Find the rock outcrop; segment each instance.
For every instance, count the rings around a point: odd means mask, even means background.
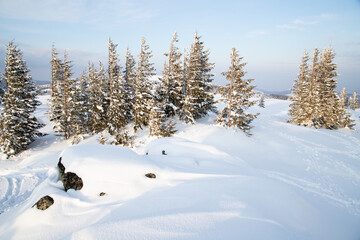
[[[75,173],[71,172],[66,172],[65,174],[65,167],[61,162],[62,158],[60,156],[59,160],[58,165],[60,177],[63,184],[64,188],[66,192],[70,189],[79,190],[81,190],[83,186],[83,182],[81,178]]]

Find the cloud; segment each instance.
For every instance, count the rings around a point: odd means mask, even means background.
[[[287,24],[283,24],[275,26],[278,28],[285,29],[299,29],[299,27],[295,25]]]
[[[41,21],[49,21],[67,23],[87,23],[116,24],[131,20],[142,19],[151,17],[153,13],[147,4],[134,3],[129,0],[101,0],[103,1],[95,0],[14,0],[9,1],[0,1],[0,15],[4,18]]]
[[[299,25],[314,25],[318,24],[318,21],[311,21],[307,22],[300,19],[296,19],[294,22],[294,24]]]

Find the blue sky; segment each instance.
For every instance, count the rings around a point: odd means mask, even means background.
[[[227,70],[230,60],[231,47],[235,47],[248,64],[245,68],[248,73],[246,77],[255,79],[254,84],[264,90],[283,90],[291,88],[296,77],[301,58],[305,50],[311,53],[315,47],[322,49],[331,45],[337,54],[335,60],[338,65],[338,83],[339,89],[345,87],[350,92],[355,91],[360,92],[360,0],[304,0],[300,1],[278,0],[274,1],[258,0],[245,1],[225,0],[221,1],[201,0],[184,0],[180,1],[162,0],[138,0],[134,1],[126,0],[0,0],[0,72],[4,72],[4,61],[7,42],[14,40],[22,50],[34,80],[50,80],[50,50],[53,42],[61,55],[66,48],[74,65],[75,76],[79,76],[89,61],[96,63],[100,60],[106,64],[107,54],[107,43],[109,36],[117,45],[122,65],[127,46],[135,57],[140,49],[141,36],[145,36],[154,56],[152,60],[160,75],[166,58],[163,53],[167,52],[172,35],[176,30],[179,37],[178,47],[182,50],[191,45],[195,31],[201,36],[206,48],[210,49],[210,60],[215,63],[215,83],[224,84],[225,80],[220,73]]]

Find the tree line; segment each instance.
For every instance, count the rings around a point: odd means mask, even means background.
[[[68,60],[67,52],[62,59],[53,44],[51,55],[51,74],[49,114],[51,120],[54,124],[54,131],[63,134],[65,139],[73,138],[75,142],[85,134],[108,132],[115,140],[111,143],[127,146],[132,145],[134,135],[140,129],[148,126],[150,136],[169,137],[177,131],[175,122],[176,118],[189,124],[195,124],[197,120],[203,118],[210,112],[218,113],[217,123],[225,126],[241,128],[248,136],[252,127],[250,123],[257,115],[244,112],[248,108],[256,103],[250,99],[254,94],[253,90],[254,86],[248,86],[252,80],[243,79],[245,73],[243,69],[245,65],[234,48],[231,55],[231,65],[228,72],[223,73],[231,83],[221,88],[222,100],[229,105],[219,113],[215,105],[212,81],[214,76],[211,72],[215,65],[209,61],[210,51],[206,49],[200,37],[196,32],[188,53],[182,54],[176,45],[178,38],[176,32],[172,38],[169,50],[165,55],[167,57],[159,84],[154,84],[155,69],[151,60],[152,52],[143,37],[137,62],[128,48],[126,54],[124,66],[120,65],[119,56],[116,49],[117,45],[109,38],[108,47],[108,65],[106,69],[100,61],[97,68],[93,63],[89,63],[88,67],[78,79],[73,77],[72,62]],[[5,70],[5,81],[8,86],[8,92],[4,96],[4,102],[10,93],[15,99],[18,95],[10,92],[12,84],[16,85],[20,78],[10,78],[15,70]],[[8,141],[11,150],[1,149],[9,156],[14,155],[25,149],[35,139],[31,138],[28,142],[15,149],[10,146],[15,141]],[[1,122],[7,122],[6,108],[10,110],[13,106],[4,105],[4,110],[1,116]],[[33,84],[27,67],[23,75]],[[14,48],[8,48],[8,56],[12,54]],[[36,93],[30,97],[35,101]],[[100,142],[107,141],[101,136]],[[5,136],[0,143],[6,142]],[[11,103],[16,106],[16,100]],[[29,121],[23,120],[24,125]],[[36,129],[41,127],[40,122]],[[18,51],[17,47],[10,43]],[[3,130],[8,131],[6,126]]]
[[[230,55],[231,62],[228,71],[222,73],[229,83],[219,88],[219,92],[225,107],[220,110],[216,108],[212,81],[214,76],[211,72],[215,65],[209,61],[210,51],[206,49],[200,36],[196,33],[188,52],[181,53],[177,47],[178,37],[176,32],[172,38],[162,74],[157,83],[154,82],[155,70],[154,65],[151,61],[152,52],[143,37],[137,61],[128,48],[125,57],[124,66],[121,66],[116,44],[109,38],[108,45],[108,60],[106,69],[103,63],[99,62],[97,66],[90,62],[88,68],[77,78],[73,78],[72,63],[65,52],[62,59],[53,44],[51,54],[51,78],[49,108],[50,119],[54,124],[54,130],[63,135],[65,139],[73,138],[74,143],[79,141],[83,135],[100,133],[100,144],[108,141],[101,133],[109,133],[114,140],[111,144],[131,146],[138,129],[149,128],[149,136],[166,137],[172,136],[176,131],[176,119],[192,125],[212,111],[217,114],[216,123],[225,127],[233,127],[242,130],[246,135],[251,136],[252,122],[258,115],[246,111],[256,104],[253,79],[246,79],[245,64],[234,47]],[[336,65],[333,61],[335,55],[333,49],[329,48],[321,52],[316,48],[310,65],[308,53],[304,54],[297,79],[294,83],[289,113],[291,123],[319,128],[335,129],[344,127],[353,128],[353,121],[346,109],[347,105],[354,109],[360,107],[356,93],[349,101],[342,92],[341,99],[336,92]],[[4,79],[6,90],[2,100],[3,107],[0,117],[0,140],[1,150],[8,156],[15,155],[28,147],[37,137],[42,135],[38,130],[43,126],[33,114],[39,103],[36,99],[35,87],[21,52],[14,43],[10,42],[7,49]],[[260,100],[259,106],[264,108],[264,96]]]
[[[308,53],[305,52],[301,62],[298,77],[295,81],[292,90],[292,95],[289,113],[290,117],[289,122],[294,123],[299,125],[310,126],[317,128],[336,129],[346,127],[352,129],[354,125],[354,121],[350,118],[350,114],[346,111],[347,103],[347,97],[346,90],[343,91],[341,99],[336,92],[337,82],[335,78],[339,75],[336,70],[338,66],[333,62],[335,55],[334,50],[330,47],[325,49],[321,53],[316,47],[313,53],[312,59],[312,63],[309,63],[310,58]],[[351,106],[353,110],[358,108],[358,99],[355,91]]]

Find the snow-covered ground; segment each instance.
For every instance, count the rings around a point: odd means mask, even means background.
[[[49,134],[35,142],[30,149],[11,160],[0,160],[0,239],[72,239],[76,240],[103,239],[262,239],[343,239],[360,239],[360,112],[352,112],[357,124],[355,130],[340,129],[335,131],[302,127],[286,123],[289,101],[266,99],[264,109],[255,107],[254,111],[262,113],[254,122],[253,136],[247,137],[240,131],[222,128],[213,123],[214,114],[192,126],[179,123],[174,137],[158,139],[148,138],[146,133],[140,133],[133,149],[99,144],[95,135],[72,147],[70,140],[66,142],[54,134],[45,114],[47,107],[44,103],[36,114],[48,124],[42,131]],[[58,175],[57,164],[60,155],[67,170],[75,172],[85,181],[82,191],[64,191]],[[31,206],[44,195],[51,195],[56,203],[43,212]],[[150,172],[156,173],[157,179],[148,179],[143,175]],[[41,102],[46,103],[46,96],[41,96]],[[105,196],[100,197],[99,192],[106,192]],[[163,149],[167,155],[162,155]]]

